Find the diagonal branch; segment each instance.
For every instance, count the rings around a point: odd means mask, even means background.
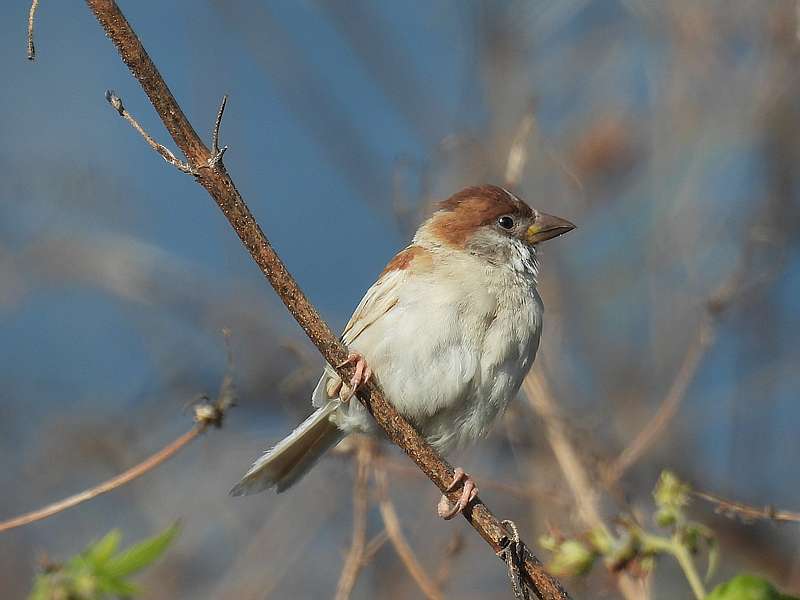
[[[36,510],[5,521],[0,522],[0,533],[12,529],[33,523],[47,518],[114,490],[133,481],[162,464],[203,433],[211,425],[215,425],[221,421],[224,409],[212,404],[203,404],[197,406],[195,410],[195,425],[188,431],[148,458],[120,474],[98,485]]]
[[[347,357],[346,350],[310,303],[263,233],[223,165],[220,161],[215,168],[197,169],[195,177],[213,198],[285,305],[330,365],[342,365]],[[133,30],[114,0],[87,0],[88,5],[117,49],[122,59],[143,88],[177,146],[185,155],[190,165],[207,165],[213,157],[188,120]],[[453,470],[386,400],[382,392],[373,381],[357,396],[393,442],[402,448],[442,492],[453,479]],[[509,544],[508,531],[477,497],[471,507],[464,511],[464,516],[496,553]],[[557,579],[547,573],[538,559],[527,551],[523,565],[527,584],[542,600],[565,600],[570,598]],[[352,366],[344,366],[335,370],[346,380],[352,375]],[[448,492],[451,501],[456,502],[461,488]]]

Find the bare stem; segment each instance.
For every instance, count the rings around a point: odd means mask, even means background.
[[[220,427],[228,409],[235,404],[236,394],[233,379],[233,359],[230,343],[230,331],[224,328],[223,333],[227,351],[227,369],[214,402],[203,401],[194,405],[194,427],[166,446],[140,463],[120,474],[96,486],[37,510],[0,523],[0,533],[12,529],[45,519],[104,494],[133,481],[162,464],[204,432],[209,426]]]
[[[712,344],[714,336],[711,318],[709,315],[699,327],[695,338],[686,352],[682,363],[666,395],[660,404],[657,411],[645,426],[611,464],[605,475],[605,484],[609,487],[613,486],[631,466],[639,460],[655,442],[675,417],[689,387],[695,376],[703,358]]]
[[[283,302],[328,363],[333,366],[343,364],[348,353],[304,294],[263,233],[221,161],[213,169],[197,169],[194,176],[213,198]],[[174,141],[186,157],[189,165],[208,165],[213,156],[191,125],[138,38],[114,0],[87,0],[88,5],[117,49],[122,59],[144,90]],[[372,381],[359,392],[358,397],[393,442],[402,448],[427,476],[443,491],[453,479],[453,469],[408,423],[386,399],[376,382]],[[558,580],[548,573],[534,556],[527,551],[523,565],[527,584],[542,600],[564,600],[570,598]],[[501,523],[480,500],[476,499],[471,507],[462,514],[495,552],[501,550],[507,534]],[[346,365],[335,369],[345,381],[353,374],[353,366]],[[447,493],[452,503],[456,501],[461,492],[460,487]]]
[[[360,571],[365,563],[364,558],[366,543],[369,471],[372,455],[371,444],[367,441],[360,441],[356,455],[356,474],[353,490],[353,529],[351,546],[344,563],[336,591],[335,600],[347,600],[350,596],[358,577]]]
[[[762,520],[768,520],[782,522],[800,522],[800,513],[784,510],[777,509],[772,506],[758,507],[731,500],[726,499],[711,493],[699,491],[693,491],[694,495],[715,505],[715,511],[729,517],[737,516],[743,520],[747,521]]]
[[[380,466],[375,469],[375,476],[377,484],[379,497],[379,508],[388,537],[409,573],[428,600],[444,600],[441,592],[422,567],[402,532],[399,518],[393,504],[388,498],[386,472]]]
[[[194,171],[189,164],[181,161],[167,148],[151,137],[131,114],[127,110],[122,102],[121,98],[117,96],[113,90],[107,90],[105,94],[105,98],[121,117],[127,121],[145,140],[149,146],[155,150],[165,161],[184,173],[189,174],[194,174]]]
[[[32,61],[35,60],[36,50],[35,52],[34,37],[34,31],[35,17],[39,4],[39,0],[32,0],[28,16],[27,31],[27,58]]]
[[[688,548],[676,537],[668,538],[650,534],[643,531],[639,531],[639,535],[643,545],[651,552],[658,553],[670,554],[676,559],[684,574],[697,600],[703,600],[706,596],[706,591]]]
[[[0,523],[0,532],[2,532],[45,519],[127,484],[159,466],[200,435],[207,428],[208,423],[201,422],[162,449],[145,460],[124,472],[96,486],[37,510]]]

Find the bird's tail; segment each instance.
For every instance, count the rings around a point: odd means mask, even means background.
[[[239,483],[234,486],[229,493],[234,496],[250,495],[274,487],[278,493],[287,489],[303,477],[326,451],[336,445],[346,434],[340,430],[332,419],[341,404],[340,399],[334,399],[318,409],[289,435],[255,461],[252,466]]]

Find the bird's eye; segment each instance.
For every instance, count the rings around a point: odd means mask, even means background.
[[[513,228],[515,224],[514,219],[511,217],[506,215],[499,218],[497,222],[500,227],[504,229],[509,230]]]

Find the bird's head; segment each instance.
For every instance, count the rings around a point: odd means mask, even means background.
[[[464,189],[439,204],[438,209],[420,229],[417,235],[443,247],[466,252],[485,259],[493,264],[513,263],[522,255],[535,256],[535,249],[538,244],[566,233],[575,228],[574,224],[564,219],[547,214],[530,207],[515,195],[504,188],[492,185],[481,185]]]

